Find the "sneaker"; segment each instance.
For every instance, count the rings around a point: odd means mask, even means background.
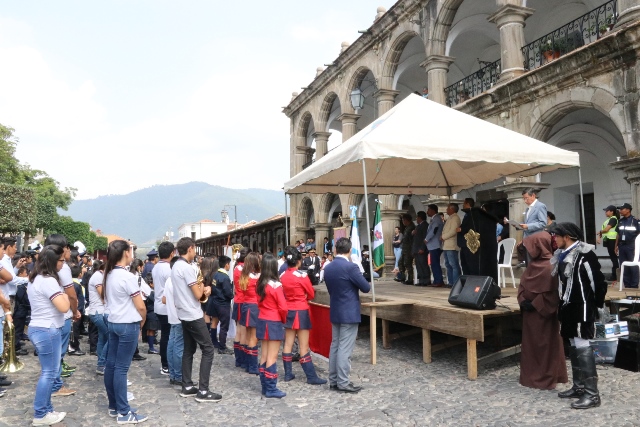
[[[74,372],[75,372],[77,368],[75,366],[71,366],[67,364],[67,363],[63,361],[62,363],[62,367],[63,371]]]
[[[120,424],[137,424],[146,421],[149,417],[139,414],[129,410],[128,414],[123,415],[119,415],[117,418],[117,423]]]
[[[146,360],[146,357],[143,356],[139,354],[135,355],[135,353],[132,359],[134,361],[141,361]]]
[[[100,375],[104,375],[105,371],[105,366],[98,366],[96,369],[96,374]]]
[[[148,354],[159,354],[159,351],[158,350],[154,348],[155,349],[150,349],[148,350]]]
[[[0,379],[0,387],[4,387],[9,386],[14,383],[11,381],[6,379],[2,379],[1,381]]]
[[[192,385],[192,387],[188,389],[183,386],[180,395],[182,397],[190,397],[195,396],[198,394],[198,390],[194,387]]]
[[[29,354],[28,350],[25,348],[21,348],[14,353],[19,356],[24,356]]]
[[[162,376],[163,375],[169,375],[169,368],[167,367],[162,367],[160,372]]]
[[[219,348],[218,350],[218,354],[234,354],[232,350],[225,347],[226,348]]]
[[[118,417],[119,415],[116,409],[113,409],[109,408],[108,411],[108,415],[113,418]],[[137,410],[137,408],[130,407],[130,411],[135,413]]]
[[[170,379],[170,384],[172,385],[176,385],[180,386],[182,385],[182,381],[181,379],[177,380],[179,379]]]
[[[59,397],[72,395],[76,394],[76,391],[74,390],[69,389],[63,386],[62,388],[61,388],[57,391],[52,393],[51,397]]]
[[[210,391],[200,391],[195,395],[195,400],[198,402],[219,402],[222,398],[221,394],[214,393]]]
[[[127,378],[127,386],[131,386],[133,383],[129,380]]]
[[[74,352],[70,352],[67,354],[71,355],[78,356],[83,356],[87,354],[79,349],[77,350],[72,351]]]
[[[0,388],[0,397],[3,397],[5,394],[7,390],[5,389]]]
[[[73,375],[73,372],[69,371],[63,371],[60,376],[63,378],[67,378]]]
[[[67,412],[48,412],[44,417],[40,418],[34,418],[32,424],[34,426],[48,426],[59,423],[65,418]]]

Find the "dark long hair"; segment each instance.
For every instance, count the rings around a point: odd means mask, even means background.
[[[302,259],[301,255],[297,248],[293,246],[287,246],[284,250],[287,265],[290,267],[296,267],[298,261]]]
[[[106,299],[106,287],[107,277],[115,267],[119,261],[123,258],[125,252],[130,251],[130,246],[127,241],[121,240],[114,240],[108,245],[107,252],[107,260],[105,266],[103,279],[102,286],[102,297],[103,303]]]
[[[57,264],[59,259],[64,253],[63,247],[56,245],[46,245],[41,251],[35,264],[35,266],[29,276],[29,281],[33,282],[38,274],[47,277],[52,277],[59,281]]]
[[[266,295],[265,287],[270,280],[279,281],[278,270],[278,265],[277,258],[273,254],[269,253],[264,253],[261,264],[261,275],[257,283],[256,290],[257,295],[260,296],[260,301],[263,301]]]
[[[240,249],[238,258],[237,259],[237,263],[244,263],[246,257],[249,253],[250,252],[248,247],[242,247],[244,248]]]
[[[206,257],[208,258],[204,258],[201,264],[201,271],[203,275],[204,281],[204,286],[216,286],[215,280],[213,279],[219,268],[219,263],[217,258]]]
[[[260,274],[260,257],[258,253],[254,252],[250,252],[245,258],[243,268],[239,280],[239,286],[242,291],[246,291],[248,286],[249,280],[249,273]]]

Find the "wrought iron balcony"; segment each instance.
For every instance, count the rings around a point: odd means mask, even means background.
[[[594,42],[613,28],[617,21],[617,0],[611,0],[546,35],[528,44],[522,48],[525,69],[532,70],[551,62],[563,55],[587,44]]]
[[[463,102],[480,94],[491,88],[497,81],[501,72],[501,61],[500,59],[481,68],[472,74],[453,84],[445,88],[446,101],[448,106],[452,107],[459,103]]]
[[[302,168],[303,170],[307,168],[313,164],[314,160],[315,159],[312,159],[308,161],[304,164],[303,164]]]

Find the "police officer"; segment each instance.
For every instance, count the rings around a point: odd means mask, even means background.
[[[633,261],[634,257],[635,244],[635,240],[640,232],[640,225],[637,219],[631,215],[632,206],[628,203],[624,203],[622,206],[618,207],[621,217],[618,226],[618,231],[615,250],[619,257],[620,264],[626,261]],[[638,288],[639,275],[638,271],[638,267],[627,267],[625,270],[625,276],[621,279],[626,288]]]
[[[615,247],[617,235],[617,228],[619,220],[619,215],[615,206],[610,205],[603,209],[607,218],[603,224],[601,229],[598,233],[598,238],[597,243],[603,243],[603,246],[607,248],[610,259],[612,263],[612,273],[610,279],[612,281],[616,281],[616,273],[619,266],[617,256],[615,252]]]

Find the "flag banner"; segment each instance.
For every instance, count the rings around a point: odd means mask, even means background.
[[[359,229],[357,220],[353,220],[352,224],[351,241],[352,245],[351,258],[352,262],[357,263],[361,263],[362,261],[361,256],[361,252],[360,247],[361,249],[359,234]]]
[[[376,208],[374,220],[373,238],[374,238],[372,245],[373,246],[372,261],[375,269],[383,265],[385,261],[384,250],[384,245],[382,225],[381,221],[380,204],[376,202]]]
[[[333,228],[333,241],[334,245],[335,243],[338,239],[345,237],[349,237],[347,235],[347,228],[345,227],[340,227],[338,228]]]

